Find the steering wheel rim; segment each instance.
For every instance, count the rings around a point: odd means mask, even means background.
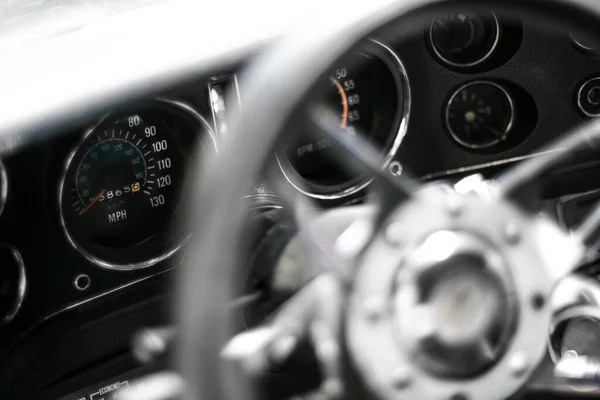
[[[275,147],[286,123],[304,98],[309,95],[321,73],[356,42],[392,20],[417,12],[465,5],[465,1],[442,0],[398,1],[375,8],[367,15],[352,12],[344,22],[332,27],[326,17],[311,22],[311,30],[303,29],[290,35],[258,59],[241,79],[246,104],[232,120],[230,134],[224,144],[219,158],[210,160],[201,166],[200,187],[196,188],[196,202],[201,208],[195,216],[197,222],[212,228],[210,234],[198,229],[197,246],[191,246],[191,265],[196,267],[182,269],[179,302],[179,320],[183,331],[179,361],[187,386],[186,394],[189,399],[206,398],[249,398],[247,382],[229,366],[220,362],[220,352],[226,340],[234,332],[234,321],[227,317],[227,305],[234,295],[233,291],[237,268],[240,264],[237,250],[218,254],[212,250],[228,243],[237,248],[244,243],[238,233],[245,214],[242,199],[249,183],[255,181]],[[600,4],[582,0],[562,1],[497,1],[482,1],[481,6],[510,9],[541,17],[558,24],[570,21],[590,28],[594,21],[600,18]],[[224,186],[222,173],[234,162],[245,167],[237,175],[234,183],[229,176]],[[294,79],[280,79],[278,88],[272,85],[271,76],[288,76]],[[210,301],[204,296],[211,294]],[[327,32],[326,41],[322,32]]]

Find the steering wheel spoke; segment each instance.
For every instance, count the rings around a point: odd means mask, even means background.
[[[376,203],[379,209],[374,220],[374,232],[378,229],[392,212],[404,201],[411,197],[418,187],[405,173],[398,177],[392,176],[383,168],[387,164],[376,148],[364,138],[368,136],[364,132],[358,131],[351,133],[339,125],[339,117],[331,110],[322,105],[313,107],[309,112],[310,122],[314,130],[324,133],[332,140],[336,148],[333,156],[337,162],[353,174],[367,174],[375,179],[373,183],[376,188]]]
[[[333,152],[337,162],[351,173],[358,174],[367,174],[375,178],[376,183],[386,195],[401,200],[409,198],[418,187],[404,175],[394,177],[381,168],[387,164],[377,149],[364,138],[369,136],[358,130],[351,133],[339,125],[339,118],[331,109],[321,105],[312,107],[309,113],[310,123],[313,129],[328,136],[335,145],[337,151]]]
[[[587,258],[592,259],[597,257],[598,250],[600,250],[600,202],[598,202],[586,216],[573,232],[573,235],[581,241],[587,248]]]
[[[288,209],[292,211],[298,231],[298,236],[308,251],[310,257],[309,261],[311,265],[305,266],[312,268],[312,272],[316,274],[326,271],[333,271],[340,276],[347,276],[350,270],[352,260],[343,256],[336,248],[335,243],[335,239],[332,235],[328,235],[324,229],[319,229],[315,222],[324,211],[320,206],[309,198],[296,191],[280,179],[275,179],[276,189],[284,204]]]
[[[324,380],[319,392],[328,397],[339,397],[342,391],[340,345],[343,298],[344,294],[341,281],[334,274],[321,274],[288,301],[263,325],[240,333],[227,342],[220,355],[225,359],[238,363],[246,372],[254,376],[267,371],[270,365],[281,363],[291,355],[302,337],[307,337],[314,347]]]
[[[565,134],[564,137],[547,146],[540,151],[538,156],[526,160],[502,175],[497,180],[497,187],[498,191],[503,197],[508,198],[516,202],[525,208],[531,209],[531,190],[538,179],[550,170],[566,160],[575,153],[591,146],[596,146],[600,141],[600,121],[595,119],[585,123],[581,126],[571,132]]]

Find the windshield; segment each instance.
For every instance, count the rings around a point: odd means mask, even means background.
[[[81,28],[92,23],[96,20],[112,15],[143,7],[149,5],[164,2],[164,0],[37,0],[5,0],[0,3],[0,43],[6,45],[6,38],[10,36],[11,44],[18,44],[38,38],[50,36]]]

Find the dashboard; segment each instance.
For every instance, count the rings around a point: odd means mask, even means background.
[[[181,250],[192,234],[181,214],[185,207],[189,166],[205,157],[217,156],[221,138],[228,134],[227,118],[244,100],[243,88],[238,85],[237,70],[230,70],[127,106],[72,128],[59,139],[38,143],[3,160],[0,170],[0,254],[6,266],[0,289],[0,373],[29,369],[43,354],[48,357],[30,370],[37,388],[57,397],[85,388],[86,384],[75,383],[81,369],[89,371],[127,357],[130,336],[144,326],[167,324],[171,317],[167,306],[173,272],[184,260]],[[451,183],[476,172],[491,178],[507,167],[539,153],[542,148],[585,119],[600,116],[600,48],[574,33],[545,29],[526,20],[513,20],[493,12],[479,13],[463,11],[438,16],[415,35],[401,42],[389,34],[370,37],[341,58],[318,83],[319,97],[306,102],[324,104],[339,118],[339,126],[349,135],[360,135],[381,154],[382,168],[394,176],[408,174],[422,180],[446,180]],[[302,128],[290,127],[290,140],[273,155],[273,168],[294,189],[328,207],[364,201],[371,188],[372,177],[345,172],[334,159],[335,145],[324,135]],[[567,229],[575,225],[600,195],[597,176],[600,159],[594,150],[571,161],[544,179],[542,197],[548,209]],[[247,196],[248,207],[256,213],[283,207],[267,174]],[[260,287],[249,266],[247,287]],[[35,347],[24,356],[21,349],[43,341],[45,348]]]

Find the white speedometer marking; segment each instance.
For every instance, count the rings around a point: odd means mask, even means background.
[[[143,155],[146,156],[152,152],[150,151],[148,151],[148,152]]]
[[[143,192],[148,195],[152,194],[149,192],[150,191],[145,190]]]
[[[156,167],[154,165],[149,167],[148,168],[148,169],[152,169]],[[150,159],[149,161],[151,161]]]
[[[131,132],[127,131],[125,138],[126,139],[128,139],[129,133]]]
[[[140,146],[139,145],[142,140],[143,139],[139,139],[137,143],[136,142],[136,146]]]

